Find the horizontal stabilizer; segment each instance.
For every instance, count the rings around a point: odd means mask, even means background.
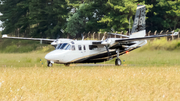
[[[9,37],[6,35],[2,35],[2,39],[3,38]]]

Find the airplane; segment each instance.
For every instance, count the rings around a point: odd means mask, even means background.
[[[140,47],[141,47],[147,43],[147,39],[162,37],[174,36],[178,34],[179,33],[168,34],[158,35],[146,36],[145,21],[145,17],[146,10],[145,5],[138,5],[137,8],[133,26],[132,28],[131,35],[126,35],[109,33],[113,35],[117,35],[125,37],[126,38],[108,38],[105,40],[83,40],[84,38],[82,40],[62,39],[51,39],[33,38],[13,37],[8,37],[7,35],[3,35],[3,38],[21,39],[30,40],[36,40],[52,42],[51,45],[57,47],[52,51],[45,56],[45,58],[47,61],[47,66],[49,67],[53,66],[54,63],[61,64],[65,64],[63,65],[68,66],[73,63],[95,63],[102,62],[110,60],[114,58],[116,58],[115,63],[116,66],[120,66],[122,63],[119,57],[119,56],[129,52]]]

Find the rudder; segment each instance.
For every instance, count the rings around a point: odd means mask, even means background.
[[[146,26],[144,25],[146,25],[145,20],[146,14],[146,10],[145,5],[138,5],[137,7],[136,14],[134,20],[132,31],[131,30],[132,35],[130,35],[131,39],[133,37],[144,37],[146,34],[146,29],[145,31]]]

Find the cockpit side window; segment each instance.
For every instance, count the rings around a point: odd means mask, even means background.
[[[71,49],[74,50],[75,50],[75,46],[73,44]]]
[[[71,45],[70,44],[64,49],[67,50],[71,50]]]
[[[78,49],[81,50],[82,50],[82,49],[81,45],[78,45]]]

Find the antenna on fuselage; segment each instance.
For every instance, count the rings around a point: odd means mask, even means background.
[[[104,35],[101,40],[102,42],[104,39]]]
[[[130,18],[129,19],[129,35],[131,35],[130,29],[131,25]]]
[[[83,41],[84,39],[84,38],[83,34],[81,34],[82,38]]]

